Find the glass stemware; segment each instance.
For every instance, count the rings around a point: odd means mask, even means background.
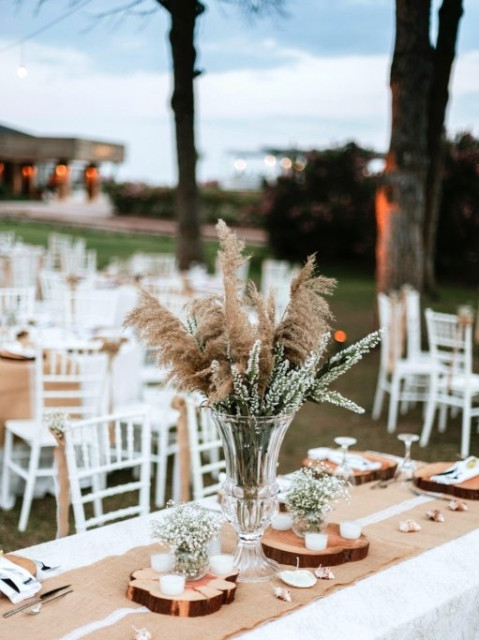
[[[405,444],[405,451],[404,458],[398,466],[395,475],[395,480],[402,481],[409,481],[413,479],[416,466],[415,462],[411,459],[411,448],[413,443],[419,441],[419,434],[404,433],[398,434],[397,438]]]
[[[334,442],[341,448],[342,458],[341,462],[337,466],[334,471],[334,475],[343,478],[348,484],[355,485],[355,480],[354,471],[350,465],[348,459],[348,451],[349,447],[357,443],[357,438],[340,436],[335,438]]]

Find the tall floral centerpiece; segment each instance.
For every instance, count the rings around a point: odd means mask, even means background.
[[[135,327],[147,343],[158,348],[158,363],[169,370],[169,378],[179,391],[203,393],[222,438],[226,462],[223,505],[224,514],[238,533],[238,546],[235,561],[242,581],[269,580],[277,570],[276,564],[264,556],[260,540],[277,508],[278,485],[276,481],[277,461],[282,440],[296,412],[305,401],[329,402],[357,412],[364,410],[328,386],[380,341],[378,332],[371,334],[357,343],[330,357],[326,356],[332,316],[324,296],[332,292],[335,282],[316,274],[314,256],[310,257],[291,283],[290,301],[282,317],[277,322],[273,295],[264,300],[252,282],[246,288],[236,274],[247,259],[243,254],[244,246],[223,222],[219,220],[217,227],[220,244],[219,259],[223,276],[224,295],[210,295],[192,300],[187,307],[188,320],[184,324],[155,298],[144,292],[138,306],[128,316],[125,324]]]

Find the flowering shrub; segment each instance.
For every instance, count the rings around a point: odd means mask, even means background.
[[[362,149],[352,142],[341,148],[310,152],[304,170],[280,177],[274,185],[266,188],[262,204],[264,219],[263,225],[268,233],[270,247],[277,258],[300,263],[310,254],[317,253],[322,263],[328,260],[360,260],[373,265],[376,227],[374,206],[375,180],[367,175],[367,164],[373,156],[372,152]]]
[[[233,226],[258,226],[262,219],[260,208],[261,193],[257,192],[224,190],[214,185],[210,185],[199,189],[198,193],[201,216],[204,222],[214,224],[221,218]],[[104,190],[109,195],[117,215],[142,216],[152,218],[173,219],[175,190],[169,187],[154,187],[140,182],[112,183],[105,184]]]

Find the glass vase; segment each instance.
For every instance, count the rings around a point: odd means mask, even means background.
[[[279,452],[285,434],[295,414],[261,417],[241,417],[224,414],[212,411],[212,416],[222,439],[226,464],[226,479],[223,485],[222,509],[226,518],[233,526],[238,536],[238,543],[235,559],[235,566],[239,571],[238,582],[259,582],[269,580],[275,575],[279,565],[265,556],[261,543],[261,539],[273,516],[278,510],[278,498],[279,488],[276,479]]]
[[[319,533],[324,529],[325,523],[324,517],[320,514],[314,513],[315,514],[301,515],[296,515],[292,514],[292,532],[299,537],[304,538],[307,533]]]
[[[207,573],[209,565],[209,556],[207,546],[206,548],[193,550],[187,549],[176,548],[174,554],[174,571],[184,576],[187,581],[192,581],[201,579]]]

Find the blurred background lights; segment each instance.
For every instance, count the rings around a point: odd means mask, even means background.
[[[288,170],[292,168],[292,161],[291,159],[287,157],[283,157],[280,162],[280,165],[284,170]]]
[[[245,160],[240,158],[239,158],[234,161],[234,167],[236,171],[241,172],[246,170],[247,164]]]
[[[345,331],[341,330],[336,330],[334,333],[334,340],[339,343],[345,343],[347,340],[347,335]]]
[[[277,165],[276,164],[277,161],[275,156],[269,154],[265,156],[264,160],[264,164],[268,167],[272,168]]]

